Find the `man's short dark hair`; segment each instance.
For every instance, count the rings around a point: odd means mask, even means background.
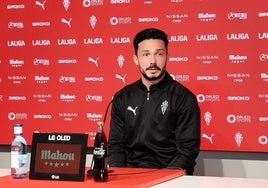
[[[136,54],[137,54],[138,46],[138,44],[144,40],[149,39],[159,39],[164,41],[166,49],[168,49],[168,39],[167,34],[163,31],[159,29],[153,28],[148,28],[146,29],[145,29],[136,34],[136,35],[133,42],[134,49]]]

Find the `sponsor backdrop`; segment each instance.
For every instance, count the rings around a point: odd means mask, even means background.
[[[157,27],[165,30],[169,36],[170,43],[168,69],[174,79],[191,89],[196,94],[201,110],[201,127],[202,150],[250,151],[259,152],[268,152],[268,26],[268,1],[262,0],[257,1],[249,0],[227,0],[221,1],[205,0],[83,0],[1,0],[0,5],[0,37],[0,144],[10,144],[13,133],[13,123],[24,123],[24,135],[30,144],[33,131],[48,132],[87,132],[89,136],[88,147],[93,146],[97,121],[102,120],[107,106],[116,91],[139,78],[138,69],[132,60],[133,50],[132,44],[134,35],[140,30],[147,27]],[[110,119],[109,114],[105,126],[108,135]]]

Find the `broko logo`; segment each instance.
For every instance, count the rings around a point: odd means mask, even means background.
[[[34,119],[52,119],[52,115],[48,114],[34,114]]]
[[[158,17],[148,17],[146,18],[138,18],[138,22],[158,22]]]
[[[202,81],[202,80],[209,81],[215,81],[219,80],[219,77],[215,75],[213,76],[197,76],[197,80]]]

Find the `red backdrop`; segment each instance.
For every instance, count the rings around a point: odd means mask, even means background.
[[[13,0],[1,0],[0,5],[0,71],[0,144],[10,144],[13,133],[13,124],[18,122],[24,124],[24,132],[26,139],[30,144],[33,131],[50,132],[87,132],[89,136],[88,146],[92,146],[95,134],[96,121],[103,119],[105,110],[114,93],[119,89],[139,78],[138,70],[132,60],[133,50],[132,43],[134,35],[140,30],[147,27],[157,27],[166,31],[170,41],[168,70],[176,80],[189,88],[196,94],[201,109],[202,143],[202,150],[250,151],[268,152],[268,52],[267,48],[268,40],[268,1],[239,0],[235,1],[194,0],[190,1],[184,0],[105,0],[31,0],[27,1]],[[109,129],[109,115],[105,126],[108,135]]]

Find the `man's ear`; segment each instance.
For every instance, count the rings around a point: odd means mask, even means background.
[[[138,65],[138,59],[137,55],[133,55],[133,60],[136,65]]]

